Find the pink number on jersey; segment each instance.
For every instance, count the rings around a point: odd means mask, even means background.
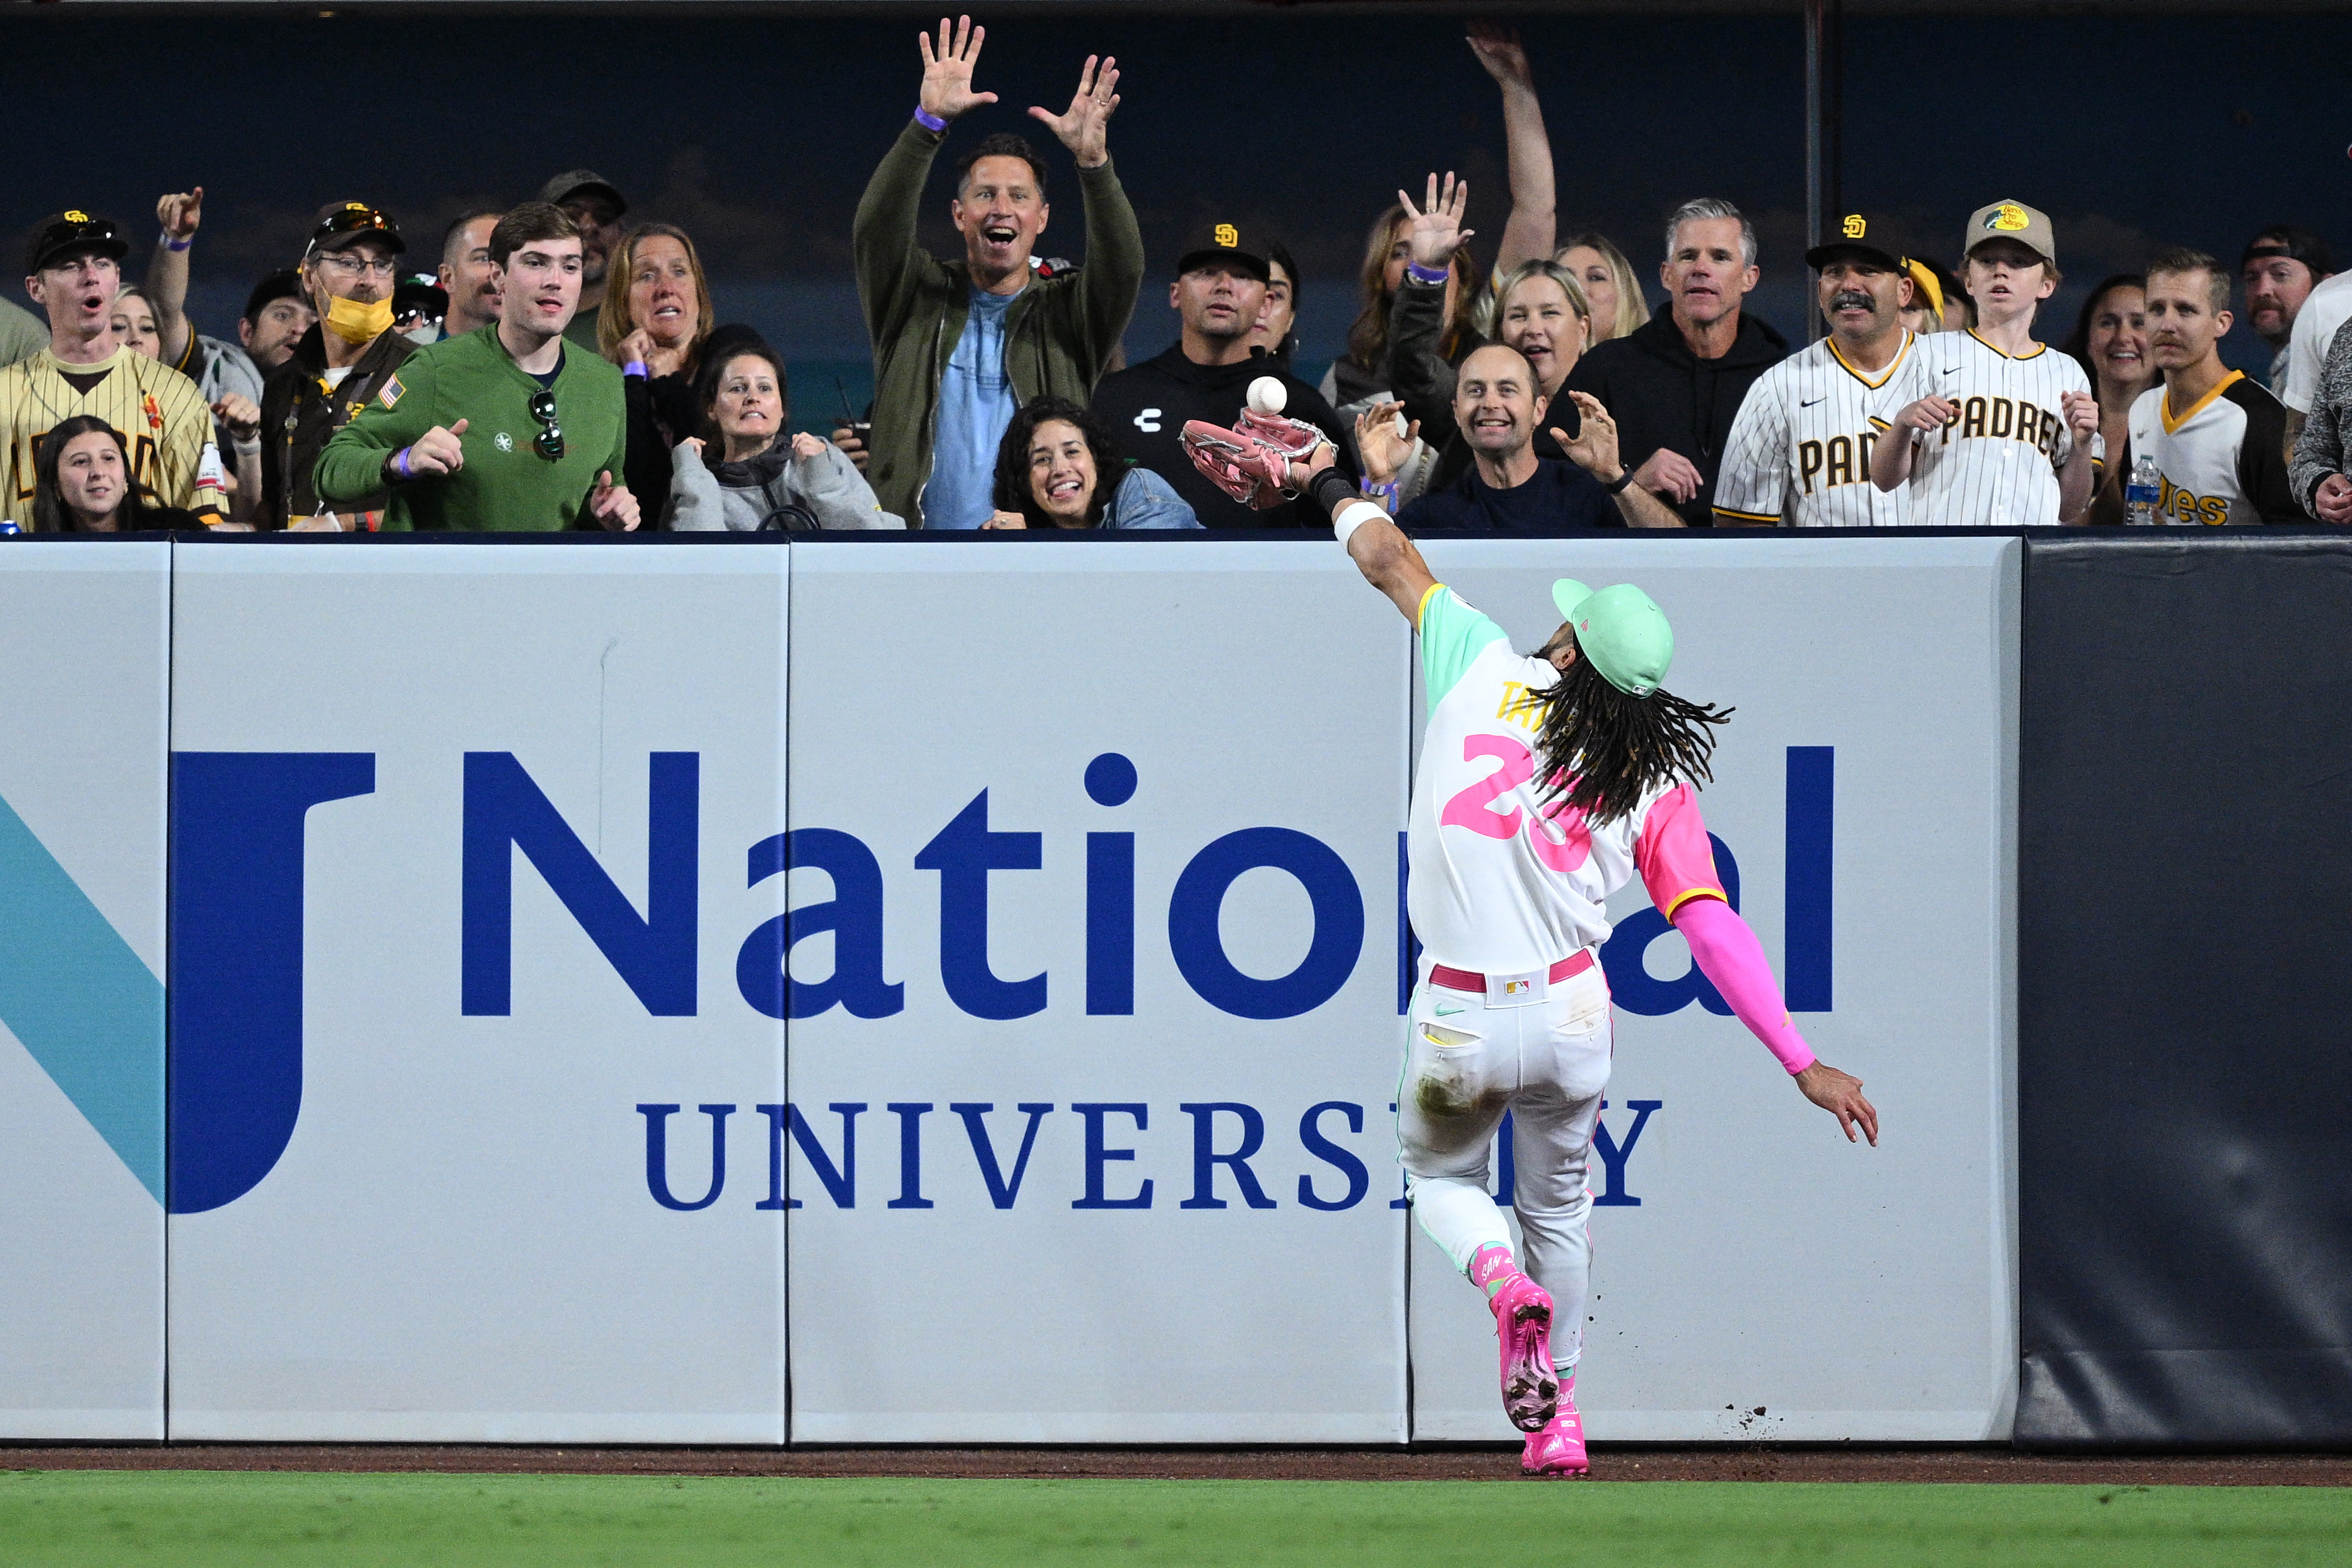
[[[1543,805],[1529,824],[1528,836],[1538,858],[1551,870],[1566,874],[1578,869],[1590,857],[1591,843],[1589,826],[1581,810],[1571,806],[1564,795]],[[1544,825],[1557,824],[1565,837],[1555,842]],[[1565,784],[1560,774],[1555,773],[1553,782]]]
[[[1456,794],[1447,803],[1441,815],[1440,826],[1459,826],[1489,838],[1507,839],[1519,832],[1523,814],[1515,805],[1506,814],[1497,814],[1490,806],[1499,796],[1527,782],[1532,776],[1532,759],[1528,748],[1509,737],[1498,735],[1473,735],[1464,738],[1463,756],[1465,763],[1482,755],[1498,758],[1502,765],[1493,773]]]

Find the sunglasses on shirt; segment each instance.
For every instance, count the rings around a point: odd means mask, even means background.
[[[529,404],[530,414],[544,426],[533,438],[533,448],[540,456],[550,460],[560,460],[565,454],[565,444],[558,420],[556,402],[551,390],[541,390],[532,395]]]

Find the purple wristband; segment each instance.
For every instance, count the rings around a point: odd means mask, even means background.
[[[913,119],[928,130],[937,134],[945,134],[949,123],[943,119],[932,115],[920,107],[919,102],[913,113]]]
[[[392,465],[398,477],[404,480],[414,478],[410,463],[410,456],[413,450],[412,447],[403,448],[394,455]]]
[[[1407,269],[1408,276],[1414,280],[1424,284],[1443,285],[1451,274],[1447,268],[1424,268],[1417,263],[1410,263]]]
[[[173,252],[184,252],[192,247],[193,237],[185,239],[173,239],[166,233],[160,236],[161,242],[165,248]]]
[[[646,363],[639,359],[625,363],[623,367],[625,377],[633,376],[643,379],[649,379],[649,372]]]

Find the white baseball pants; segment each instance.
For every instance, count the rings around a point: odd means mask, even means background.
[[[1490,1243],[1509,1246],[1508,1227],[1489,1187],[1491,1146],[1505,1110],[1512,1112],[1516,1209],[1526,1245],[1520,1266],[1555,1300],[1551,1353],[1564,1374],[1580,1355],[1590,1277],[1588,1168],[1595,1127],[1610,1070],[1612,1042],[1609,991],[1599,964],[1552,986],[1546,1002],[1525,1006],[1490,1005],[1483,994],[1431,984],[1427,960],[1410,1010],[1411,1038],[1397,1098],[1400,1154],[1417,1221],[1465,1275],[1477,1249]]]

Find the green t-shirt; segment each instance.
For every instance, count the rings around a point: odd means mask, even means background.
[[[568,344],[551,387],[565,454],[552,460],[538,452],[534,440],[544,427],[528,406],[541,384],[516,364],[491,326],[418,350],[326,445],[314,469],[317,492],[331,502],[358,500],[383,488],[385,459],[436,426],[448,429],[464,418],[463,464],[455,474],[392,481],[385,531],[559,531],[584,521],[588,498],[603,471],[624,485],[626,418],[623,377],[616,366]]]
[[[567,342],[578,345],[593,354],[599,353],[598,326],[599,310],[583,309],[576,312],[563,334]]]

